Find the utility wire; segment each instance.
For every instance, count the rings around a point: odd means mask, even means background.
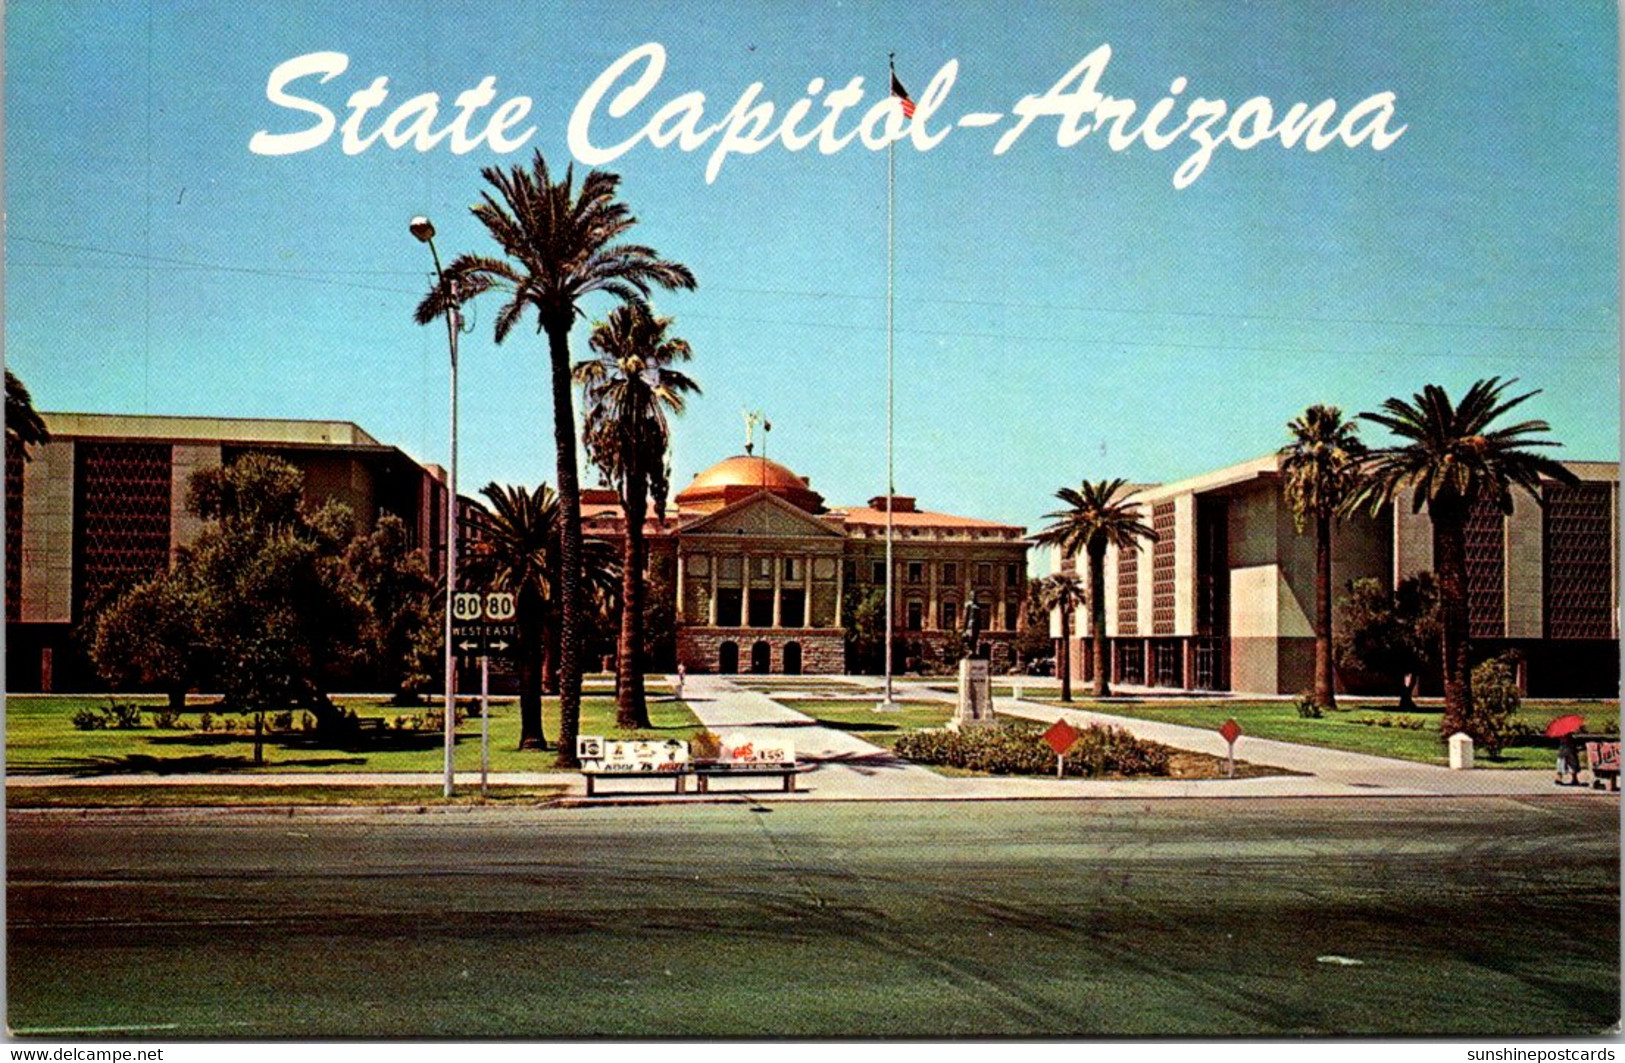
[[[1269,321],[1291,323],[1475,330],[1527,333],[1613,334],[1609,328],[1554,325],[1517,325],[1500,323],[1348,317],[1320,317],[1254,312],[1147,308],[1040,302],[1018,302],[922,296],[910,299],[910,305],[938,305],[1151,317],[1160,316]],[[307,267],[247,267],[161,257],[73,243],[10,235],[8,241],[194,269],[305,280],[329,277],[378,276],[418,277],[418,270],[372,270]],[[884,302],[884,295],[833,291],[705,285],[707,291],[817,299]],[[418,291],[362,284],[336,279],[326,282],[335,286],[416,295]],[[37,268],[112,268],[88,264],[12,262],[14,266]],[[804,327],[839,327],[802,322]]]

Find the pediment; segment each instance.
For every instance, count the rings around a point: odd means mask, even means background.
[[[678,529],[681,537],[704,536],[845,539],[844,532],[770,493],[762,492],[698,519]]]

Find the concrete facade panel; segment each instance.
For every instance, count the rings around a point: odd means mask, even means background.
[[[179,548],[191,545],[202,531],[205,522],[188,511],[186,505],[187,493],[191,476],[202,469],[220,467],[223,449],[217,445],[176,444],[172,448],[171,533],[171,557]]]
[[[1274,693],[1277,688],[1278,656],[1275,639],[1260,637],[1231,637],[1230,642],[1230,687],[1235,692]]]
[[[1177,496],[1174,500],[1176,538],[1174,567],[1176,584],[1174,630],[1174,635],[1187,636],[1195,634],[1196,625],[1197,555],[1196,494],[1187,493]]]
[[[1285,638],[1278,639],[1276,644],[1277,660],[1276,682],[1273,689],[1251,691],[1256,693],[1295,694],[1314,689],[1314,640],[1312,636],[1307,637]]]
[[[1231,494],[1228,509],[1228,546],[1231,568],[1243,568],[1277,563],[1277,514],[1279,496],[1272,483],[1258,483]]]
[[[1433,571],[1432,524],[1426,512],[1412,513],[1409,499],[1401,499],[1400,503],[1393,507],[1394,583],[1422,572]]]
[[[1312,525],[1307,524],[1300,534],[1291,508],[1282,501],[1276,508],[1277,563],[1282,574],[1276,633],[1282,637],[1312,635],[1315,604],[1315,545]]]
[[[1232,569],[1230,574],[1229,631],[1233,639],[1273,638],[1278,634],[1279,592],[1280,575],[1277,565],[1269,564]]]
[[[74,465],[76,449],[72,441],[52,441],[36,447],[24,468],[24,494],[27,501],[22,509],[19,620],[26,623],[69,623],[72,618]]]
[[[1514,498],[1514,511],[1504,523],[1504,575],[1505,633],[1508,638],[1539,638],[1543,636],[1544,522],[1540,504],[1518,492]]]

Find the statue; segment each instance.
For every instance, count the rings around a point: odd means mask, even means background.
[[[989,663],[980,643],[983,621],[981,613],[983,606],[973,600],[966,605],[963,627],[961,632],[964,644],[964,656],[959,663],[958,697],[954,716],[948,726],[953,730],[991,726],[995,724],[989,672]]]
[[[980,637],[982,626],[979,603],[973,600],[966,604],[962,633],[965,649],[965,656],[971,658],[980,657]]]

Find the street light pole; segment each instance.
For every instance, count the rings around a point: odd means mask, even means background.
[[[445,663],[444,732],[444,796],[451,797],[454,792],[454,758],[456,703],[453,634],[453,603],[456,585],[456,565],[458,538],[457,483],[456,475],[458,406],[457,397],[458,341],[461,325],[455,280],[447,290],[446,317],[450,358],[450,451],[448,471],[445,623],[444,628]],[[446,283],[434,242],[435,230],[428,218],[420,216],[412,219],[410,229],[415,238],[429,245],[436,272],[437,283],[445,289]]]

